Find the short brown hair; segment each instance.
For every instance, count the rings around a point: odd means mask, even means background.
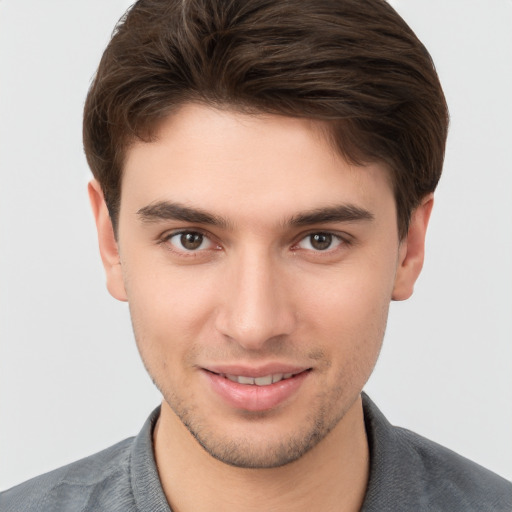
[[[411,213],[425,195],[434,191],[441,173],[448,125],[447,105],[429,53],[401,17],[384,0],[138,0],[120,20],[105,51],[87,97],[84,114],[84,148],[91,171],[100,182],[115,229],[119,212],[123,159],[127,148],[135,140],[151,141],[160,121],[185,102],[195,102],[252,113],[271,113],[326,121],[331,138],[342,155],[353,163],[384,162],[390,170],[396,201],[400,238],[406,235]]]

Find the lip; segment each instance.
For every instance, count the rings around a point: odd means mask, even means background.
[[[230,366],[216,366],[218,372],[211,367],[202,369],[202,373],[209,383],[211,389],[227,405],[233,408],[253,412],[265,411],[275,408],[293,397],[311,373],[309,368],[300,368],[287,365],[267,365],[257,368],[250,368],[242,366]],[[266,386],[240,384],[225,378],[222,374],[256,377],[268,375],[275,373],[294,373],[294,376]]]
[[[209,365],[204,367],[204,369],[210,372],[218,374],[243,376],[248,377],[262,377],[271,374],[283,373],[284,374],[290,373],[297,374],[310,369],[307,367],[302,367],[293,365],[278,363],[269,363],[259,366],[235,365]]]

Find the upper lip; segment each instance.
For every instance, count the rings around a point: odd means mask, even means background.
[[[273,374],[286,374],[288,373],[297,374],[310,369],[310,367],[300,366],[277,362],[275,363],[268,363],[263,365],[253,366],[237,364],[215,364],[203,366],[203,369],[217,374],[230,375],[249,377],[261,377]]]

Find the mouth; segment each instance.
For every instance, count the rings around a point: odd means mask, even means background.
[[[214,372],[212,369],[204,369],[203,373],[209,382],[212,390],[225,404],[236,409],[248,411],[262,411],[272,409],[293,399],[312,371],[312,368],[300,369],[285,368],[289,371],[274,371],[266,369],[253,370],[238,368],[220,369],[216,368]]]
[[[284,373],[275,373],[257,377],[254,377],[241,375],[223,374],[224,373],[216,374],[231,381],[236,383],[245,385],[268,386],[280,382],[280,381],[289,379],[303,372],[301,371],[293,373],[294,372]],[[302,370],[304,371],[310,371],[309,370]]]

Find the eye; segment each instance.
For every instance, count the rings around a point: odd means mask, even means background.
[[[299,248],[308,250],[319,251],[326,251],[330,249],[334,249],[344,243],[344,242],[340,237],[328,232],[315,232],[317,233],[312,233],[303,238],[297,245]]]
[[[185,231],[170,235],[167,240],[174,248],[180,251],[191,252],[209,249],[213,248],[215,245],[211,240],[200,232],[190,231]]]

